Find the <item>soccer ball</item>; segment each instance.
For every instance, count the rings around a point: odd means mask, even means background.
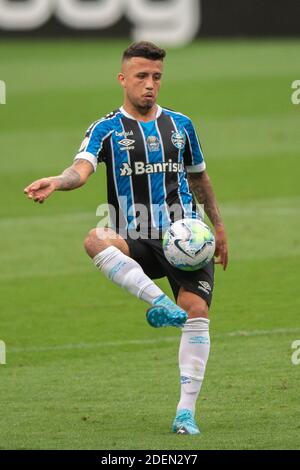
[[[187,218],[176,221],[172,224],[165,233],[163,239],[163,247],[164,253],[169,263],[179,269],[186,271],[194,271],[204,267],[213,257],[215,250],[215,241],[214,236],[210,229],[205,223],[198,219]]]

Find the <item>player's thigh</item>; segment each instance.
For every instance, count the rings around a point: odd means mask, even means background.
[[[145,240],[141,239],[133,240],[135,239],[128,238],[127,241],[129,247],[129,251],[130,255],[142,268],[146,275],[153,279],[158,279],[166,276],[166,273],[162,266],[158,263],[152,246],[148,244]]]

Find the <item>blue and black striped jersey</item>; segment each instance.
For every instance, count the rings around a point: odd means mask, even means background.
[[[192,193],[189,188],[187,177],[187,172],[202,172],[206,168],[200,143],[191,120],[183,114],[164,108],[158,107],[156,119],[148,122],[138,121],[131,116],[122,107],[92,124],[88,130],[79,151],[74,159],[87,159],[96,170],[98,164],[102,162],[106,163],[108,203],[116,209],[117,219],[114,224],[117,230],[120,226],[135,229],[141,221],[148,227],[153,227],[160,230],[168,227],[171,222],[183,217],[196,217],[195,206]],[[144,208],[147,209],[144,216],[140,216]]]

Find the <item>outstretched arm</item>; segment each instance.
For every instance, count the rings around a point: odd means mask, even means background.
[[[215,256],[216,256],[220,259],[216,262],[222,265],[224,270],[226,269],[228,262],[228,251],[226,231],[220,213],[210,179],[206,171],[199,173],[188,173],[188,180],[191,191],[193,192],[198,202],[204,205],[204,210],[213,225],[215,230],[216,246]]]
[[[32,199],[36,202],[43,203],[55,190],[64,191],[78,188],[85,184],[85,183],[94,170],[92,165],[89,161],[82,159],[76,159],[72,166],[66,169],[62,174],[58,176],[42,178],[32,183],[24,189],[24,193],[27,195],[29,199]]]

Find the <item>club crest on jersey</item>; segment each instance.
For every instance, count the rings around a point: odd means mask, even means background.
[[[147,139],[147,143],[148,149],[150,152],[154,152],[159,150],[160,146],[160,143],[157,137],[155,136],[149,136]]]
[[[173,132],[171,138],[171,140],[174,146],[178,149],[183,149],[185,145],[185,134],[182,132]]]
[[[118,143],[121,147],[120,150],[133,150],[134,148],[133,144],[135,143],[135,140],[125,138],[118,142]]]

